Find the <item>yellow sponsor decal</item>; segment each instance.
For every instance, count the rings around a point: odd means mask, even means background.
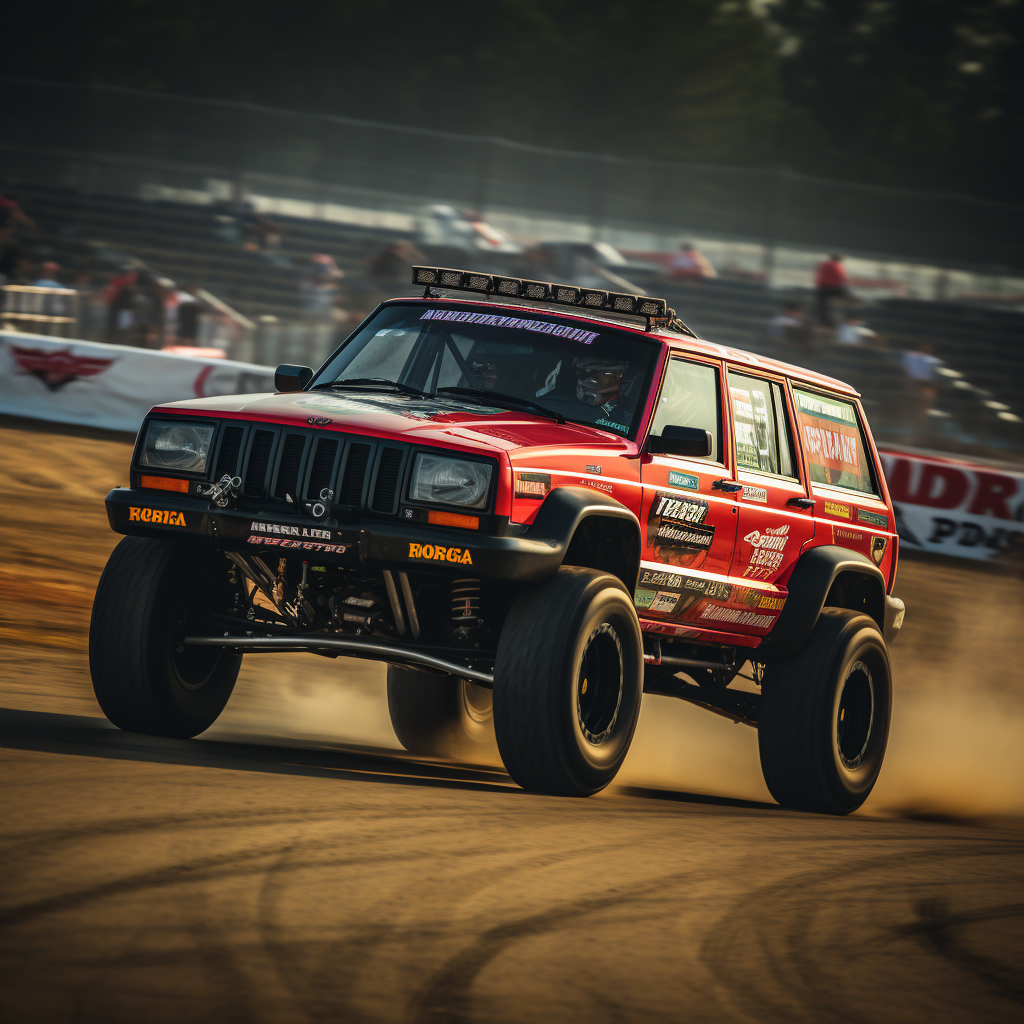
[[[463,564],[473,564],[470,551],[462,548],[428,544],[421,544],[410,542],[409,547],[408,557],[412,559],[432,560]]]
[[[185,527],[186,521],[183,512],[137,507],[129,507],[129,521],[135,521],[165,525]]]
[[[824,501],[824,510],[826,514],[841,517],[847,519],[851,518],[850,508],[842,504],[830,501]]]
[[[774,610],[781,610],[785,603],[785,598],[767,595],[763,595],[759,597],[757,607]]]

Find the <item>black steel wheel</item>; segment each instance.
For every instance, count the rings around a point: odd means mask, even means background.
[[[643,653],[639,624],[630,594],[616,577],[590,569],[563,567],[552,579],[523,591],[513,603],[501,634],[495,668],[494,713],[496,738],[503,761],[512,778],[524,788],[558,795],[587,796],[605,787],[614,778],[628,751],[639,715],[643,676]]]
[[[221,553],[201,545],[125,536],[113,551],[99,582],[93,606],[89,640],[90,669],[96,698],[108,719],[121,729],[157,735],[192,737],[211,726],[229,699],[241,665],[241,656],[213,647],[184,647],[179,641],[189,632],[209,632],[209,615],[228,606],[231,597],[226,561]]]
[[[806,647],[793,659],[768,666],[764,676],[758,733],[762,770],[770,792],[780,804],[797,809],[836,814],[849,814],[867,800],[880,772],[886,748],[891,714],[892,682],[887,648],[875,622],[867,616],[846,609],[824,609]]]

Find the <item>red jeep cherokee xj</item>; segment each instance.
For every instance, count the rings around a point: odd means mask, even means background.
[[[480,740],[492,723],[505,767],[520,786],[552,794],[591,795],[611,782],[628,751],[644,691],[675,696],[757,728],[763,773],[773,797],[786,806],[846,814],[864,802],[881,768],[890,721],[891,677],[887,648],[902,624],[904,605],[891,595],[898,559],[893,511],[858,395],[840,381],[700,340],[658,299],[437,268],[413,268],[424,295],[381,304],[318,370],[282,365],[275,393],[186,401],[153,408],[139,432],[127,488],[114,489],[105,501],[111,527],[124,535],[99,581],[90,631],[90,664],[97,699],[111,721],[123,729],[189,738],[210,727],[228,701],[244,653],[293,650],[387,662],[389,712],[399,739],[411,753],[435,756]],[[744,690],[730,686],[747,661],[752,669]]]

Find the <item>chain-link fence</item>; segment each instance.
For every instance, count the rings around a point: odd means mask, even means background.
[[[553,150],[493,138],[409,128],[344,118],[122,89],[5,79],[0,116],[0,146],[6,178],[94,193],[137,196],[156,182],[174,189],[208,192],[210,178],[223,182],[237,198],[253,190],[315,202],[337,202],[407,211],[442,202],[494,213],[522,213],[588,224],[595,239],[603,229],[649,231],[665,236],[691,232],[754,240],[769,245],[809,246],[951,266],[1024,270],[1024,207],[959,196],[827,181],[785,171],[674,163]]]

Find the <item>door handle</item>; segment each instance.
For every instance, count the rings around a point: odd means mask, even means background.
[[[721,490],[727,493],[734,493],[742,490],[742,485],[725,479],[719,479],[712,482],[712,489],[716,489]]]
[[[803,509],[812,509],[815,505],[815,500],[804,497],[797,496],[789,499],[786,503],[786,505]]]

